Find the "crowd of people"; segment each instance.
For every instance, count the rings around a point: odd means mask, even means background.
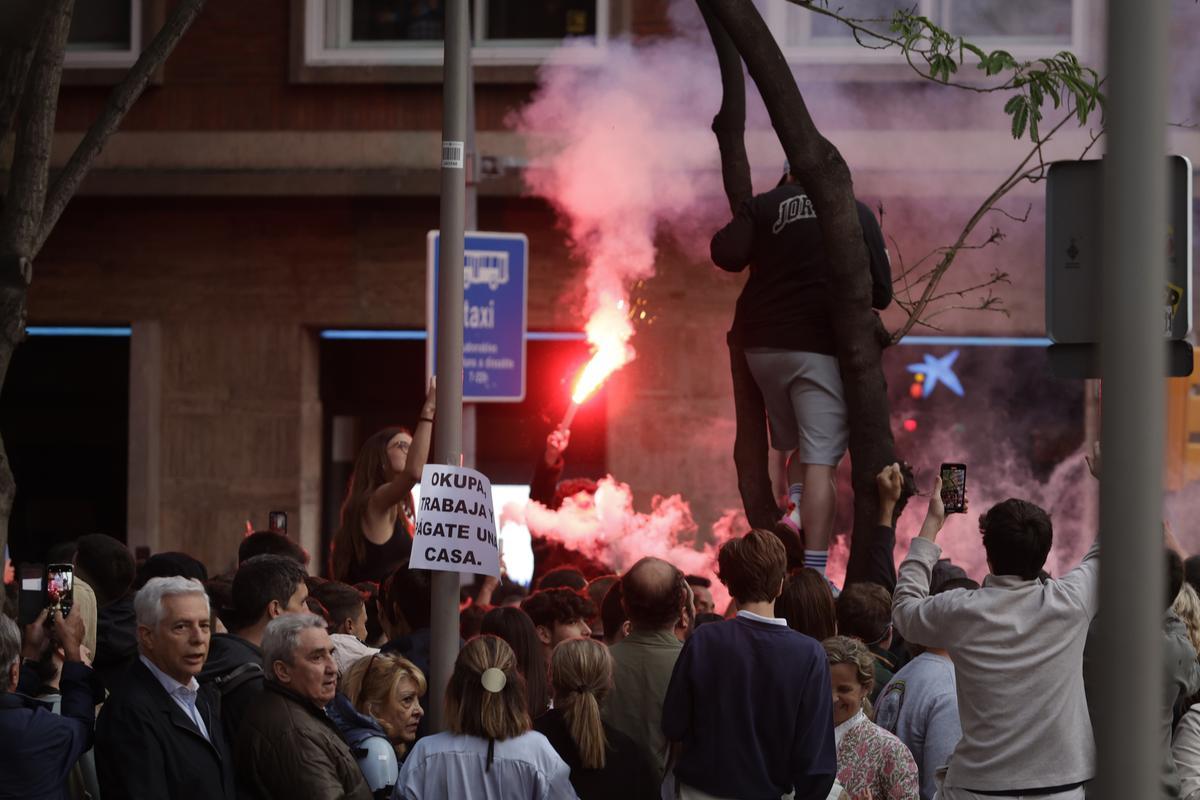
[[[139,564],[120,541],[101,534],[84,536],[54,555],[74,562],[76,604],[69,614],[45,612],[21,629],[12,616],[0,616],[0,797],[41,798],[695,798],[902,800],[1000,797],[1083,798],[1096,773],[1089,655],[1097,600],[1098,549],[1093,545],[1076,568],[1058,577],[1044,573],[1054,534],[1045,511],[1016,498],[987,509],[978,522],[990,570],[981,586],[942,556],[937,540],[947,517],[936,485],[920,532],[897,570],[890,559],[873,559],[876,571],[841,588],[787,552],[779,531],[753,530],[721,546],[716,572],[733,599],[728,609],[714,609],[709,581],[650,556],[617,575],[587,561],[541,570],[532,592],[505,580],[485,579],[464,589],[460,652],[445,690],[444,731],[429,725],[430,574],[400,561],[381,580],[351,584],[310,575],[308,554],[283,534],[260,531],[241,540],[235,571],[210,578],[203,564],[182,553],[160,553]],[[1200,798],[1200,661],[1199,567],[1167,535],[1164,626],[1167,678],[1163,704],[1164,796]],[[389,537],[408,537],[404,502],[412,482],[403,457],[371,464],[391,506],[361,503],[361,528],[392,527]],[[888,548],[911,487],[898,464],[879,474],[879,547]],[[375,444],[381,453],[395,448],[395,432]]]

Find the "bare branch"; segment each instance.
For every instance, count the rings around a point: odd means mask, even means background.
[[[69,160],[54,182],[45,206],[32,255],[39,252],[69,201],[74,195],[110,137],[117,129],[133,104],[141,95],[153,74],[166,60],[205,4],[206,0],[180,0],[161,29],[124,78],[113,90],[101,114],[88,130]]]
[[[994,207],[988,210],[990,211],[998,213],[1016,222],[1022,223],[1027,222],[1032,208],[1032,204],[1029,204],[1023,214],[1019,217],[1012,214],[999,207]]]
[[[0,223],[0,255],[28,259],[32,257],[47,188],[51,147],[64,54],[73,8],[73,0],[53,0],[32,61],[18,115],[12,168]],[[20,275],[6,274],[0,278],[11,286],[29,282]]]

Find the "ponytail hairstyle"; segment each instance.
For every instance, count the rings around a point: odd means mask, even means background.
[[[370,436],[359,451],[341,509],[339,526],[331,543],[330,574],[334,580],[345,582],[353,562],[362,563],[365,559],[365,539],[362,529],[363,519],[371,497],[375,489],[389,481],[387,447],[392,438],[407,430],[402,427],[387,427]]]
[[[445,709],[449,729],[454,733],[479,737],[492,741],[513,738],[529,731],[532,726],[526,702],[525,683],[517,667],[516,657],[511,647],[501,638],[491,635],[481,635],[470,640],[459,653],[446,690]],[[503,685],[496,692],[484,686],[483,673],[491,669],[499,670],[504,676]]]
[[[594,639],[568,639],[556,646],[551,657],[551,679],[554,690],[555,708],[562,710],[569,732],[579,751],[582,765],[589,769],[602,769],[605,765],[607,743],[600,713],[600,703],[612,685],[612,661],[607,647]]]

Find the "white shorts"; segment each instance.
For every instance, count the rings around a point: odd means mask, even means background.
[[[752,348],[745,351],[749,368],[763,396],[768,416],[771,444],[775,450],[786,451],[797,450],[800,463],[836,466],[844,455],[849,439],[842,382],[837,357],[823,354],[763,348]]]

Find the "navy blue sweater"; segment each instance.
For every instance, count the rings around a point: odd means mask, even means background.
[[[675,773],[679,780],[699,790],[721,797],[774,800],[795,789],[795,800],[825,799],[837,773],[830,677],[825,652],[817,641],[787,627],[739,617],[698,627],[680,652],[664,702],[662,729],[669,740],[683,742]]]

